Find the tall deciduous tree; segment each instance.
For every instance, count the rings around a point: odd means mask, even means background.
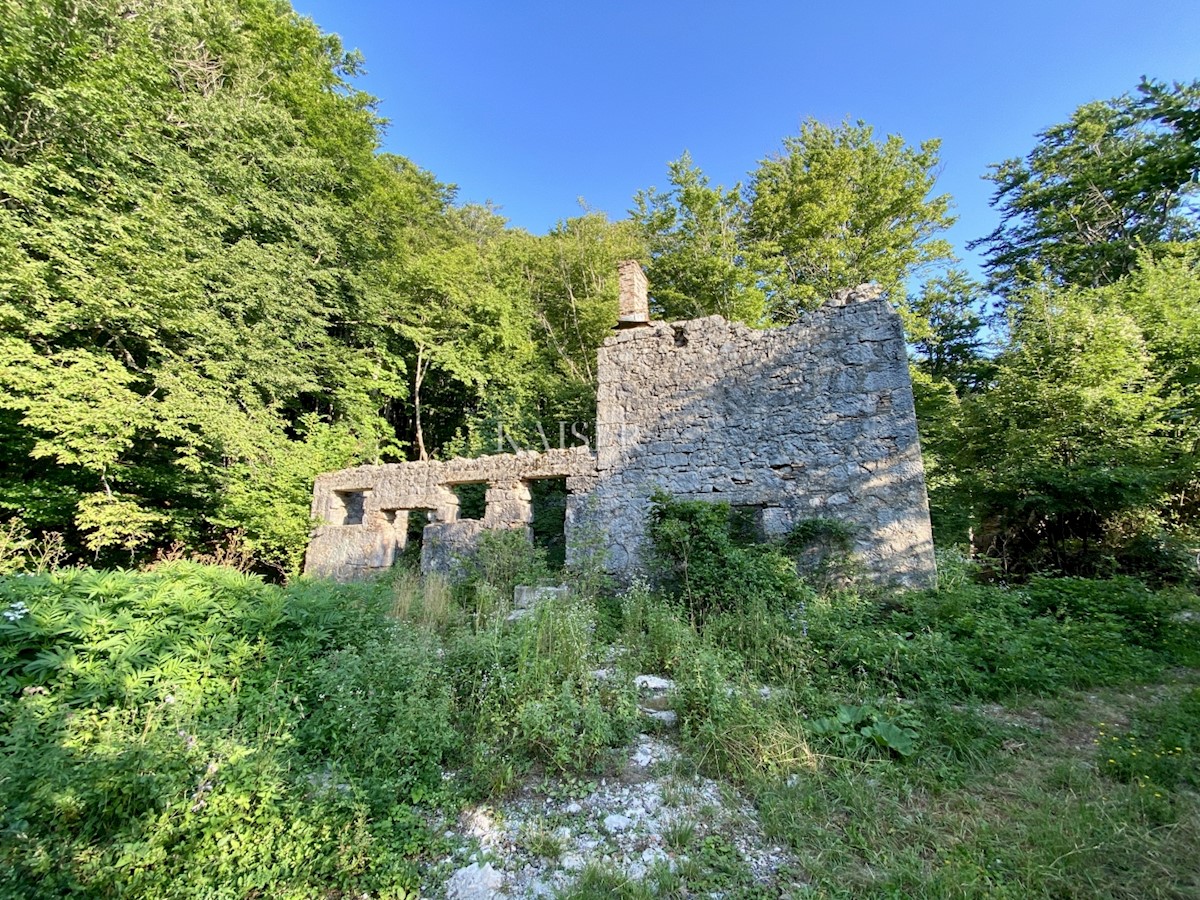
[[[871,127],[861,122],[830,127],[809,119],[797,136],[785,138],[782,152],[763,160],[752,174],[747,194],[749,208],[745,239],[767,257],[761,275],[772,291],[772,314],[775,321],[787,322],[838,290],[871,281],[881,286],[896,299],[902,299],[904,281],[925,265],[952,258],[950,245],[937,235],[953,222],[948,195],[931,196],[937,174],[939,141],[932,139],[912,148],[898,134],[876,141]]]
[[[648,277],[657,313],[668,319],[689,319],[715,314],[753,325],[765,323],[768,295],[760,281],[763,262],[756,246],[747,244],[745,229],[746,208],[739,184],[730,189],[712,186],[687,153],[668,165],[669,191],[652,188],[636,193],[632,217],[647,242],[651,260]]]
[[[928,141],[914,149],[896,134],[878,142],[864,123],[828,127],[810,119],[796,136],[785,138],[782,152],[761,161],[745,188],[713,187],[687,154],[669,165],[670,189],[638,192],[633,215],[651,251],[651,290],[664,315],[686,317],[717,313],[755,325],[788,323],[842,289],[873,281],[901,302],[906,280],[926,265],[952,258],[950,245],[937,235],[952,223],[947,195],[932,196],[938,162],[938,140]]]
[[[905,319],[908,340],[916,355],[916,364],[933,379],[948,381],[960,396],[981,386],[992,367],[985,353],[983,287],[961,270],[954,269],[924,283],[918,295],[907,302],[901,312]]]
[[[364,276],[396,241],[376,242],[359,230],[385,181],[398,195],[418,198],[430,189],[426,177],[380,162],[372,100],[349,84],[358,60],[279,0],[219,0],[199,6],[179,0],[4,2],[0,6],[0,347],[1,503],[38,527],[61,529],[94,554],[142,552],[175,539],[197,542],[228,524],[244,525],[250,545],[280,569],[294,568],[308,515],[293,494],[274,492],[279,465],[301,481],[323,468],[377,455],[391,438],[379,408],[404,394],[405,359],[391,353],[377,323],[383,299]],[[237,494],[279,504],[250,516]]]
[[[999,360],[995,386],[968,407],[968,439],[975,452],[970,475],[987,536],[1001,555],[1028,567],[1047,564],[1067,571],[1092,565],[1115,517],[1158,505],[1170,476],[1163,466],[1170,454],[1162,427],[1171,405],[1154,373],[1154,358],[1135,319],[1087,290],[1028,289],[1013,320],[1010,345]]]
[[[1044,279],[1059,284],[1097,286],[1114,282],[1134,269],[1141,252],[1169,242],[1190,240],[1198,235],[1194,197],[1200,177],[1200,81],[1170,86],[1144,80],[1137,94],[1082,105],[1067,121],[1039,133],[1037,146],[1023,159],[1010,159],[994,166],[989,178],[997,187],[991,204],[1002,212],[1002,223],[987,237],[970,245],[984,249],[987,269],[995,288],[1010,294],[1022,284]]]

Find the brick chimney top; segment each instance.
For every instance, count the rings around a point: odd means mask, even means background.
[[[619,263],[619,311],[617,329],[633,328],[649,324],[648,285],[646,277],[639,262],[635,260],[624,260]]]

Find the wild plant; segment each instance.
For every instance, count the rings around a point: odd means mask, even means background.
[[[9,896],[127,893],[132,896],[209,897],[214,885],[233,884],[252,894],[407,896],[417,876],[411,862],[431,841],[411,803],[444,790],[441,765],[456,746],[445,680],[434,675],[436,655],[416,636],[402,637],[389,629],[386,593],[371,585],[345,587],[302,581],[284,590],[227,569],[175,562],[145,573],[64,571],[51,575],[0,578],[0,669],[7,690],[0,711],[9,726],[0,755],[0,892]]]
[[[69,555],[62,533],[47,532],[34,536],[19,517],[0,523],[0,576],[22,572],[41,574],[55,571],[64,564]]]
[[[621,644],[631,652],[639,672],[671,675],[687,650],[699,637],[687,620],[686,613],[681,604],[651,590],[646,581],[640,578],[635,580],[621,597]]]
[[[443,631],[453,620],[456,609],[452,588],[444,576],[437,573],[422,575],[414,570],[398,566],[393,572],[391,580],[392,605],[391,614],[397,619],[437,631]]]

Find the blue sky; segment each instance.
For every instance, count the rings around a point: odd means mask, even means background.
[[[733,185],[811,116],[832,125],[846,118],[868,122],[879,136],[898,132],[911,144],[935,137],[943,139],[937,192],[952,194],[960,221],[948,236],[971,269],[976,267],[964,244],[994,228],[999,218],[988,205],[992,187],[981,178],[990,163],[1029,152],[1036,132],[1067,117],[1079,104],[1132,91],[1142,75],[1169,81],[1200,78],[1200,0],[988,2],[794,2],[688,3],[664,0],[600,2],[385,2],[381,0],[293,0],[296,10],[365,55],[367,73],[357,84],[380,99],[379,113],[390,121],[385,146],[459,187],[459,200],[495,203],[512,224],[540,234],[581,210],[578,200],[617,219],[624,216],[637,189],[665,183],[666,163],[687,150],[714,183]]]

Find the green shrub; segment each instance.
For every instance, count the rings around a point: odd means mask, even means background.
[[[1161,648],[1172,615],[1178,608],[1167,593],[1151,591],[1139,581],[1126,576],[1105,580],[1078,578],[1057,578],[1035,577],[1023,589],[1035,614],[1051,614],[1061,621],[1073,620],[1082,622],[1106,623],[1122,632],[1142,647]]]
[[[458,748],[459,738],[452,725],[452,697],[432,641],[393,625],[355,645],[338,648],[310,663],[304,678],[305,693],[299,699],[306,713],[295,729],[296,739],[313,767],[331,765],[334,777],[349,775],[372,780],[374,789],[385,790],[389,797],[418,801],[440,788],[442,768]]]
[[[645,582],[636,581],[621,598],[621,644],[630,651],[633,664],[642,672],[671,675],[687,650],[697,639],[697,634],[687,621],[685,612],[678,602],[651,591]]]
[[[523,529],[496,529],[481,532],[476,550],[464,563],[462,582],[468,588],[482,582],[491,585],[501,598],[511,602],[514,587],[520,584],[549,584],[551,575],[544,551],[529,542]]]
[[[518,770],[536,763],[560,773],[597,768],[609,749],[624,743],[633,733],[637,719],[636,697],[630,680],[615,672],[600,680],[591,673],[599,664],[600,648],[595,639],[595,612],[589,605],[569,596],[543,601],[528,615],[505,626],[458,638],[447,650],[446,667],[454,683],[462,727],[470,731],[476,782],[495,790],[506,788]]]
[[[804,598],[800,604],[787,610],[771,608],[761,597],[751,597],[742,609],[736,612],[722,612],[710,616],[704,628],[704,637],[711,643],[727,651],[736,653],[754,677],[771,685],[798,686],[808,681],[813,646],[807,635],[807,607],[816,597],[806,586],[800,585],[795,596]]]
[[[0,739],[0,894],[7,896],[326,897],[339,893],[401,898],[415,882],[415,861],[433,845],[410,802],[442,785],[440,764],[455,748],[448,696],[426,639],[394,633],[384,614],[391,600],[387,588],[300,582],[284,590],[226,569],[177,562],[145,573],[70,571],[47,576],[0,578],[0,659],[7,695],[0,703],[0,714],[9,725]]]
[[[739,661],[710,647],[698,646],[680,664],[675,674],[676,690],[673,696],[673,706],[679,717],[680,735],[693,757],[701,766],[718,775],[742,779],[764,774],[785,775],[803,768],[815,768],[816,760],[801,725],[788,710],[777,708],[766,702],[746,680]]]
[[[795,609],[803,603],[805,595],[795,570],[795,561],[773,546],[758,544],[743,545],[735,537],[736,527],[729,504],[721,502],[681,501],[660,492],[654,495],[647,525],[655,570],[664,587],[682,600],[694,617],[701,621],[711,613],[742,610],[752,601],[758,601],[772,609]]]
[[[1002,699],[1021,692],[1042,693],[1066,687],[1083,687],[1145,676],[1161,669],[1168,657],[1160,649],[1180,625],[1170,622],[1169,610],[1177,608],[1179,602],[1130,580],[1036,579],[1028,587],[1012,589],[957,580],[931,591],[912,592],[899,598],[871,598],[843,592],[810,601],[807,606],[808,634],[812,644],[811,658],[823,664],[811,670],[820,687],[874,693],[895,693],[908,698],[920,697]]]
[[[9,693],[34,685],[54,690],[56,697],[69,704],[135,703],[171,695],[198,700],[222,678],[231,678],[260,664],[271,634],[294,628],[318,642],[331,635],[332,620],[322,629],[317,608],[304,601],[290,605],[284,592],[232,570],[178,563],[147,573],[116,571],[66,570],[54,574],[0,579],[0,608],[28,610],[28,614],[0,619],[0,674]]]
[[[795,559],[797,567],[807,581],[824,591],[851,583],[857,574],[857,568],[851,554],[853,546],[853,530],[845,523],[838,520],[824,517],[817,517],[796,522],[781,542],[781,547],[790,559]]]

